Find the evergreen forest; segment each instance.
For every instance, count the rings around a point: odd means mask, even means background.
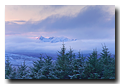
[[[21,64],[21,66],[16,67],[12,66],[12,65],[9,58],[5,61],[5,79],[115,79],[115,54],[113,57],[110,53],[107,47],[106,46],[102,46],[102,50],[101,53],[98,54],[97,50],[95,49],[87,56],[83,56],[79,50],[79,52],[75,54],[71,48],[70,49],[67,53],[66,51],[65,44],[62,44],[62,47],[60,51],[58,51],[57,58],[54,62],[52,59],[52,56],[49,56],[43,57],[41,53],[40,56],[37,61],[33,61],[33,65],[32,67],[26,66],[25,61]]]

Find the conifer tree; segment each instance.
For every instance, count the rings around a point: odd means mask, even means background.
[[[83,75],[84,67],[85,57],[82,57],[84,56],[80,54],[80,50],[78,53],[78,58],[73,60],[72,63],[72,70],[73,74],[71,75],[70,76],[71,79],[82,79],[84,74]]]
[[[102,75],[101,73],[102,79],[108,79],[116,77],[115,76],[114,73],[115,75],[114,71],[115,73],[115,65],[114,64],[115,62],[113,58],[111,58],[111,56],[110,52],[109,52],[107,47],[105,46],[101,47],[104,49],[102,50],[100,59],[101,63],[100,63],[102,67]]]
[[[58,56],[57,61],[60,67],[64,69],[66,68],[66,64],[67,60],[68,60],[66,54],[65,56],[65,51],[66,49],[64,45],[65,45],[63,42],[62,46],[63,44],[63,49],[62,47],[60,52],[58,51],[59,52]]]
[[[27,70],[27,66],[25,64],[25,60],[22,65],[21,63],[21,66],[18,66],[17,75],[18,78],[16,79],[29,79],[29,74],[28,76],[29,71]]]
[[[72,70],[71,68],[72,74],[69,74],[70,79],[79,79],[80,77],[79,65],[76,59],[75,58],[73,62],[72,60]]]
[[[88,57],[87,62],[87,67],[86,65],[84,73],[86,78],[89,79],[99,79],[100,75],[99,75],[101,71],[101,66],[100,68],[98,57],[97,59],[98,54],[97,56],[97,51],[95,50],[93,50],[93,53]]]
[[[66,50],[64,42],[63,42],[62,46],[61,51],[58,51],[58,56],[57,60],[53,62],[52,57],[48,56],[44,57],[40,56],[38,60],[33,62],[33,67],[32,67],[28,70],[27,66],[25,65],[25,61],[17,68],[17,72],[16,69],[16,68],[11,65],[9,58],[5,61],[5,79],[115,79],[115,55],[113,58],[112,56],[108,50],[109,49],[105,46],[102,46],[103,49],[100,55],[100,58],[98,58],[97,50],[93,50],[93,51],[89,56],[86,62],[85,60],[86,56],[85,58],[79,51],[77,57],[78,55],[77,59],[75,53],[73,53],[73,51],[70,47],[70,49],[67,53],[65,52]]]
[[[43,59],[42,54],[40,54],[41,56],[40,55],[39,60],[33,62],[33,67],[29,69],[31,69],[30,76],[32,79],[40,79],[41,74],[41,70],[44,64],[44,57]]]
[[[85,61],[86,57],[82,56],[84,55],[80,53],[80,50],[78,53],[78,57],[77,62],[79,66],[79,71],[81,79],[84,78],[84,72],[83,74],[85,66]]]
[[[84,55],[80,53],[80,50],[78,53],[78,57],[77,62],[78,60],[79,66],[80,66],[84,68],[85,66],[85,61],[86,57],[82,56]]]
[[[63,42],[62,46],[63,44],[63,49],[62,47],[60,52],[58,51],[59,52],[56,64],[56,73],[55,71],[56,75],[57,76],[61,79],[69,79],[69,76],[68,75],[70,70],[69,69],[69,61],[68,54],[65,53],[66,47],[65,49],[65,45]]]
[[[11,64],[9,58],[7,58],[7,60],[5,62],[5,79],[16,79],[16,68],[11,66],[13,65]]]
[[[52,57],[48,56],[45,58],[44,57],[45,62],[41,70],[42,76],[41,75],[40,79],[57,79],[57,77],[55,75],[54,70],[53,72],[54,66],[52,64]]]
[[[66,55],[69,55],[66,57],[70,58],[68,59],[70,63],[71,62],[75,59],[75,53],[73,53],[73,51],[70,46],[70,49]]]

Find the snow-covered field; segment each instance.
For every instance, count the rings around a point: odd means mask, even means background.
[[[5,53],[5,60],[7,60],[9,58],[10,61],[13,66],[21,66],[19,65],[23,64],[23,63],[25,59],[25,64],[28,66],[32,66],[33,61],[35,61],[39,59],[38,57],[34,57],[25,55],[13,54],[9,53]]]
[[[33,65],[33,62],[39,60],[39,57],[42,55],[36,56],[34,56],[30,55],[32,56],[28,55],[17,54],[9,53],[5,53],[5,62],[8,58],[9,60],[13,67],[14,66],[21,66],[19,65],[23,64],[24,60],[25,62],[25,64],[30,67],[31,66]],[[52,57],[52,61],[54,62],[56,58]],[[46,57],[46,55],[42,54],[43,57]]]

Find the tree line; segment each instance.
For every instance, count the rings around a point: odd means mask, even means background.
[[[66,51],[65,44],[61,44],[63,45],[60,51],[58,51],[57,60],[53,61],[52,59],[53,58],[49,56],[43,57],[41,54],[37,61],[33,61],[33,66],[31,67],[26,66],[25,61],[20,65],[22,66],[15,67],[11,64],[9,59],[6,60],[5,65],[5,79],[115,79],[115,54],[112,58],[112,56],[108,50],[109,49],[105,46],[102,46],[102,50],[100,54],[100,56],[98,59],[98,54],[96,49],[94,49],[92,53],[87,56],[82,56],[84,55],[80,53],[80,50],[77,55],[75,54],[71,48],[70,49],[67,53]]]

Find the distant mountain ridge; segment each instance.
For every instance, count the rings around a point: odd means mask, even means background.
[[[71,39],[64,37],[51,37],[47,38],[42,36],[41,35],[38,39],[43,42],[48,42],[52,43],[63,42],[64,41],[65,42],[72,41],[76,41],[78,39]]]

